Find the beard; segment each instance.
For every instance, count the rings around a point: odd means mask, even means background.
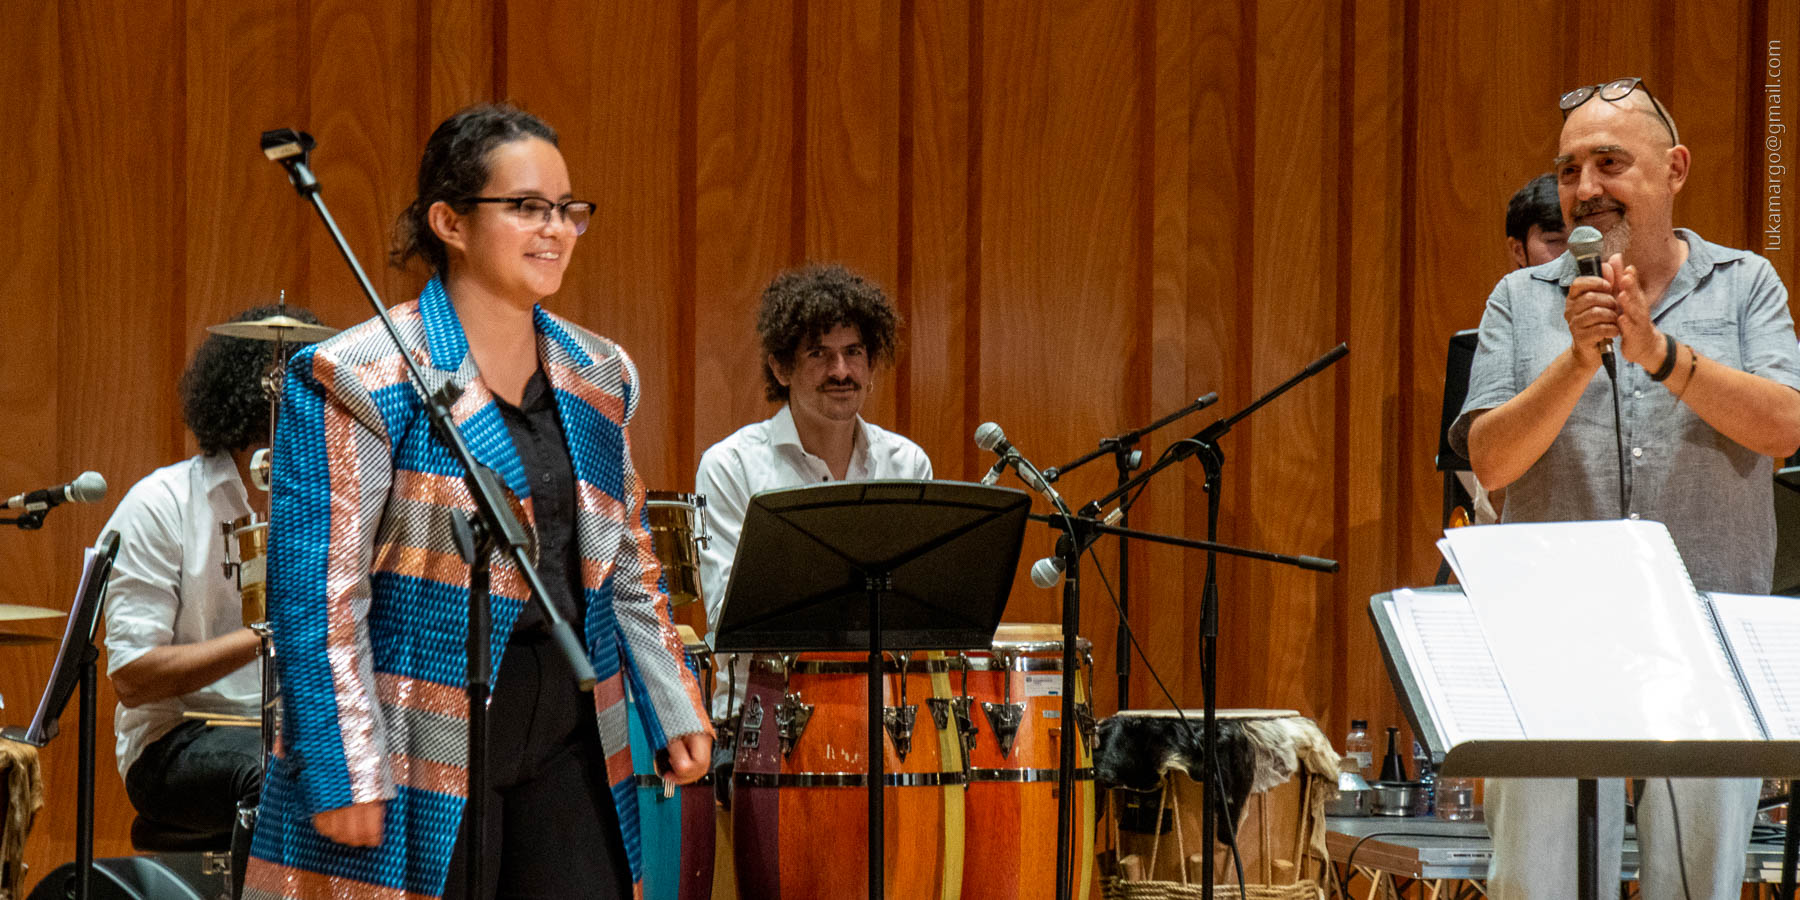
[[[1581,218],[1598,213],[1610,211],[1617,213],[1617,220],[1608,228],[1602,232],[1602,259],[1609,259],[1614,255],[1627,253],[1631,240],[1631,230],[1624,206],[1610,197],[1603,196],[1578,203],[1571,213],[1573,219],[1578,223]]]

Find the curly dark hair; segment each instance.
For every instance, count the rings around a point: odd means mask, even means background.
[[[178,382],[186,424],[206,454],[240,451],[268,438],[269,406],[262,379],[276,363],[274,342],[209,334],[197,349]],[[316,324],[320,321],[309,309],[291,306],[254,306],[232,317],[231,322],[251,321],[283,313],[301,321]]]
[[[536,137],[556,146],[559,139],[554,129],[536,117],[508,104],[482,104],[463,109],[442,122],[428,139],[417,172],[417,195],[395,221],[390,263],[403,270],[414,257],[423,259],[433,274],[444,274],[449,259],[445,245],[431,229],[426,215],[434,203],[442,201],[459,213],[466,213],[473,207],[464,199],[479,194],[490,176],[489,155],[498,146],[515,140]]]
[[[771,356],[791,370],[797,350],[842,324],[856,327],[872,364],[892,360],[899,350],[898,332],[902,318],[880,288],[838,264],[813,264],[780,273],[764,291],[757,324],[765,360]],[[786,402],[789,392],[766,362],[762,367],[767,400]]]

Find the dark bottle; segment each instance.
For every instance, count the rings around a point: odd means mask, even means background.
[[[1388,726],[1387,730],[1387,748],[1382,762],[1379,781],[1384,782],[1406,782],[1408,779],[1403,760],[1398,749],[1398,727]]]

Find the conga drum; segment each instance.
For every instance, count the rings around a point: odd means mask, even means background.
[[[867,655],[850,653],[758,655],[752,659],[738,737],[732,806],[736,876],[743,897],[761,900],[807,900],[867,895],[868,858]],[[960,740],[950,714],[951,685],[944,653],[888,654],[884,662],[883,788],[885,896],[955,900],[962,880],[964,774]]]
[[[630,746],[636,786],[643,870],[643,900],[710,900],[713,893],[715,836],[715,806],[711,774],[694,783],[666,790],[655,766],[655,755],[646,724],[630,691],[626,691]],[[710,683],[710,651],[689,627],[676,626],[686,649],[687,664],[704,685]]]
[[[1094,788],[1090,746],[1091,718],[1072,732],[1061,720],[1062,636],[1060,625],[1003,623],[997,628],[990,652],[962,654],[960,693],[955,702],[958,721],[969,739],[970,783],[965,807],[966,835],[962,890],[963,900],[1021,900],[1056,896],[1058,780],[1062,739],[1076,740],[1075,802],[1070,843],[1073,897],[1088,898],[1093,880]],[[1091,667],[1091,643],[1079,638],[1075,684],[1078,719],[1089,707],[1087,670]]]

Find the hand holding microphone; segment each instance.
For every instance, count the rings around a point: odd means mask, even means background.
[[[1568,246],[1576,264],[1579,278],[1605,278],[1601,257],[1603,241],[1601,233],[1591,226],[1582,225],[1569,234]],[[1598,291],[1592,288],[1578,290],[1572,284],[1564,316],[1572,330],[1577,329],[1577,320],[1586,320],[1586,325],[1609,324],[1605,316],[1595,314],[1593,310],[1606,308],[1601,302],[1586,302],[1589,295],[1602,294],[1614,300],[1613,313],[1616,322],[1616,299],[1610,296],[1611,284]],[[1602,363],[1610,374],[1616,372],[1612,337],[1607,337],[1596,342]]]

